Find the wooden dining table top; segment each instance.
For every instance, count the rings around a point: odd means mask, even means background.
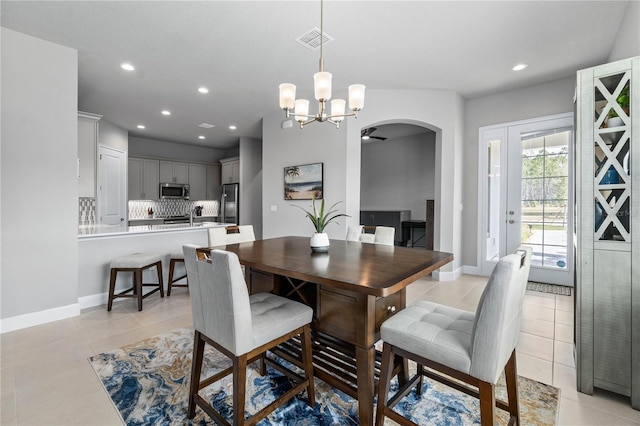
[[[328,253],[316,253],[311,251],[308,237],[289,236],[215,247],[199,248],[198,252],[205,252],[218,248],[236,253],[241,263],[246,266],[267,272],[374,296],[385,297],[398,291],[417,279],[428,274],[453,260],[453,254],[429,250],[337,240],[330,240],[330,247]]]

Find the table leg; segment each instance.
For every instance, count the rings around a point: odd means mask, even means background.
[[[355,350],[356,356],[357,380],[358,406],[360,425],[372,425],[373,423],[374,374],[375,347],[363,348],[356,346]]]

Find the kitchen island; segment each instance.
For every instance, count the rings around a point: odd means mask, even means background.
[[[110,269],[110,263],[113,259],[134,253],[156,253],[162,255],[163,278],[165,290],[168,282],[169,257],[172,252],[180,250],[184,244],[208,245],[208,228],[215,227],[224,227],[232,224],[217,222],[204,222],[192,224],[167,224],[132,226],[81,225],[78,230],[78,255],[79,259],[78,270],[78,301],[81,309],[107,304]],[[130,287],[130,277],[126,274],[119,274],[116,286],[116,291]],[[155,270],[146,270],[143,276],[144,282],[156,282]],[[127,299],[117,299],[116,303],[129,303]],[[180,275],[181,269],[175,272]],[[177,268],[183,268],[182,264]]]

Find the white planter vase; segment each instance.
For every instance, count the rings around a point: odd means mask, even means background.
[[[329,241],[328,234],[324,233],[314,233],[310,240],[310,246],[313,252],[327,252],[329,249]]]

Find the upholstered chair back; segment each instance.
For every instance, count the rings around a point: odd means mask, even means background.
[[[496,383],[518,342],[524,297],[528,278],[531,260],[531,248],[520,247],[516,252],[500,259],[493,271],[480,299],[476,313],[472,331],[470,375],[490,383]]]
[[[393,227],[380,226],[376,226],[374,237],[374,244],[389,245],[393,246],[394,244],[395,232],[395,228]]]
[[[356,225],[358,226],[349,225],[347,229],[347,232],[346,241],[352,241],[359,242],[360,238],[363,233],[363,225]]]
[[[237,356],[244,354],[253,349],[252,316],[248,291],[243,276],[238,257],[235,253],[212,249],[209,262],[202,260],[197,260],[200,290],[200,308],[203,314],[204,328],[201,332]]]
[[[192,308],[193,325],[196,330],[203,332],[204,328],[204,319],[201,298],[199,276],[197,266],[197,258],[196,245],[189,244],[183,246],[183,252],[187,277]]]
[[[228,244],[236,244],[238,243],[255,241],[255,233],[252,225],[239,225],[241,226],[208,228],[209,246],[211,247],[220,246]]]
[[[362,225],[354,226],[350,225],[347,229],[346,241],[356,241],[364,243],[368,243],[386,245],[394,245],[395,231],[394,227],[376,226],[374,233],[365,233]]]
[[[227,244],[227,231],[225,227],[216,227],[212,228],[208,228],[208,243],[210,247],[225,245]]]

